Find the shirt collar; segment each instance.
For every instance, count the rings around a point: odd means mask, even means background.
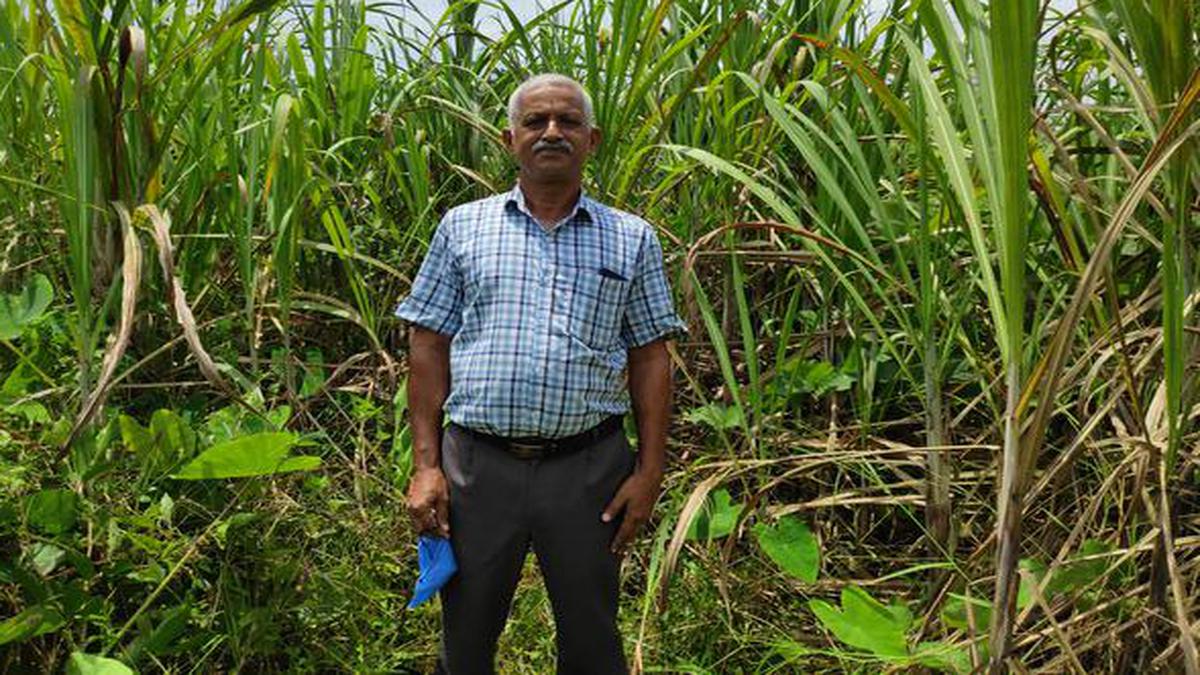
[[[576,203],[568,214],[555,225],[557,226],[575,220],[580,223],[595,222],[595,202],[586,195],[586,191],[581,188],[580,195]],[[524,194],[518,182],[505,196],[505,207],[513,206],[528,216],[533,217],[526,204]]]

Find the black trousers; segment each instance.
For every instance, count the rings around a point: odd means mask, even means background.
[[[546,585],[555,618],[558,674],[563,675],[628,673],[617,624],[620,558],[609,549],[620,519],[604,524],[599,516],[634,467],[637,460],[621,428],[582,447],[543,459],[521,459],[452,425],[443,432],[441,464],[450,487],[450,538],[460,569],[441,590],[443,631],[439,669],[452,675],[493,674],[497,641],[505,624],[527,552],[532,547]]]

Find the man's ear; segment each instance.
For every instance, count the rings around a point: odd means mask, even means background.
[[[501,139],[504,145],[508,150],[513,151],[513,133],[511,129],[507,128],[502,130],[501,135]]]
[[[603,139],[602,131],[597,127],[592,126],[590,130],[590,139],[591,151],[594,152],[598,149]]]

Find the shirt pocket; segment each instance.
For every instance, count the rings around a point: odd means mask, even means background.
[[[600,266],[575,268],[570,289],[569,317],[566,324],[570,334],[594,349],[599,350],[610,350],[618,340],[624,305],[629,289],[629,277],[620,271]]]

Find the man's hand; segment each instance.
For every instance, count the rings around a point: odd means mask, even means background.
[[[415,469],[409,485],[407,507],[413,527],[418,534],[438,535],[445,537],[449,537],[449,490],[444,474],[440,468],[430,467]]]
[[[644,523],[648,520],[654,505],[659,497],[662,479],[662,472],[644,470],[640,468],[625,480],[601,516],[602,522],[611,522],[620,512],[625,511],[620,526],[611,544],[612,553],[623,554],[628,544],[636,535]]]

